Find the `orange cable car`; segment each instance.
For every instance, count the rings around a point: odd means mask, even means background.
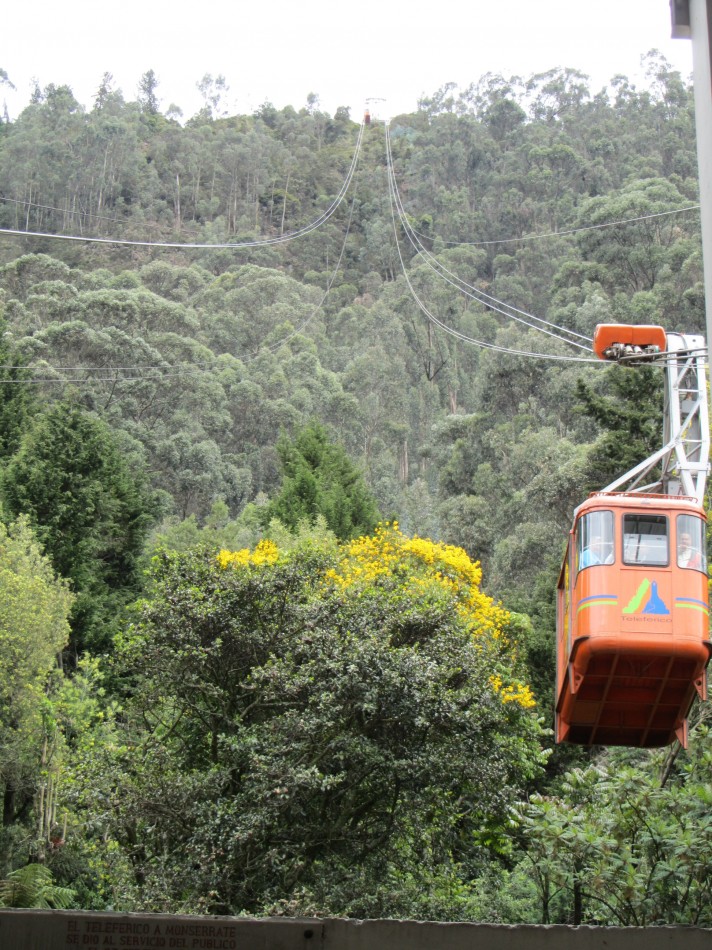
[[[696,696],[706,700],[706,668],[711,655],[706,547],[706,517],[702,506],[709,444],[703,340],[669,333],[657,328],[642,328],[639,336],[619,332],[633,328],[605,327],[605,335],[597,333],[593,348],[604,358],[664,361],[666,370],[665,443],[662,450],[577,507],[559,580],[557,602],[556,742],[652,747],[687,741],[687,717]],[[651,485],[637,486],[652,470],[659,476]]]

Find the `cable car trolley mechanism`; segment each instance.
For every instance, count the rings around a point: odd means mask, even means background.
[[[687,742],[687,716],[696,695],[706,700],[706,669],[712,650],[708,629],[709,604],[703,499],[708,468],[709,434],[705,364],[707,356],[704,337],[665,332],[662,327],[598,325],[593,341],[597,357],[627,363],[659,363],[665,366],[664,438],[660,450],[599,492],[593,494],[576,509],[558,584],[557,624],[556,742],[650,747]]]

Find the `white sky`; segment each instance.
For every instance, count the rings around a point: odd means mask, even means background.
[[[226,103],[230,112],[249,113],[269,99],[275,106],[303,106],[310,91],[319,94],[321,108],[333,114],[338,105],[351,106],[353,118],[359,119],[368,98],[386,99],[370,107],[380,119],[415,110],[418,98],[451,81],[463,88],[487,72],[526,77],[561,65],[576,68],[590,76],[592,92],[598,91],[618,72],[643,85],[640,57],[654,47],[687,79],[692,70],[691,41],[670,39],[669,0],[370,0],[347,5],[336,0],[203,0],[199,3],[126,0],[114,4],[88,0],[10,0],[3,9],[0,63],[17,89],[0,91],[12,119],[27,105],[34,78],[43,87],[50,83],[70,85],[79,101],[90,108],[103,73],[110,72],[127,100],[135,100],[139,77],[150,68],[156,72],[162,112],[175,102],[187,119],[203,105],[195,84],[207,73],[224,76],[229,87]]]

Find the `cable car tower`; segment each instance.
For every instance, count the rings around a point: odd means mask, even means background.
[[[712,650],[708,630],[709,603],[703,501],[709,462],[709,427],[705,365],[707,354],[704,337],[665,332],[662,327],[599,325],[593,340],[597,357],[630,365],[647,363],[664,364],[665,380],[663,443],[661,449],[585,501],[576,510],[559,581],[557,615],[556,739],[575,743],[652,747],[687,741],[687,717],[695,696],[706,699],[706,669]]]
[[[663,446],[660,450],[603,489],[605,493],[623,490],[677,496],[682,494],[694,498],[702,505],[709,466],[709,425],[705,366],[708,357],[703,336],[667,333],[660,327],[598,325],[594,340],[594,351],[601,360],[614,360],[632,365],[648,362],[665,363],[665,381]],[[651,484],[638,487],[659,466],[659,477]]]

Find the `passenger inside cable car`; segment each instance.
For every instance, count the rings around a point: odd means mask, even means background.
[[[594,565],[614,563],[613,516],[611,512],[595,512],[581,519],[577,536],[578,570]]]
[[[679,515],[677,529],[678,544],[677,551],[677,562],[679,567],[698,570],[706,573],[707,569],[705,548],[702,533],[702,526],[699,519]]]

